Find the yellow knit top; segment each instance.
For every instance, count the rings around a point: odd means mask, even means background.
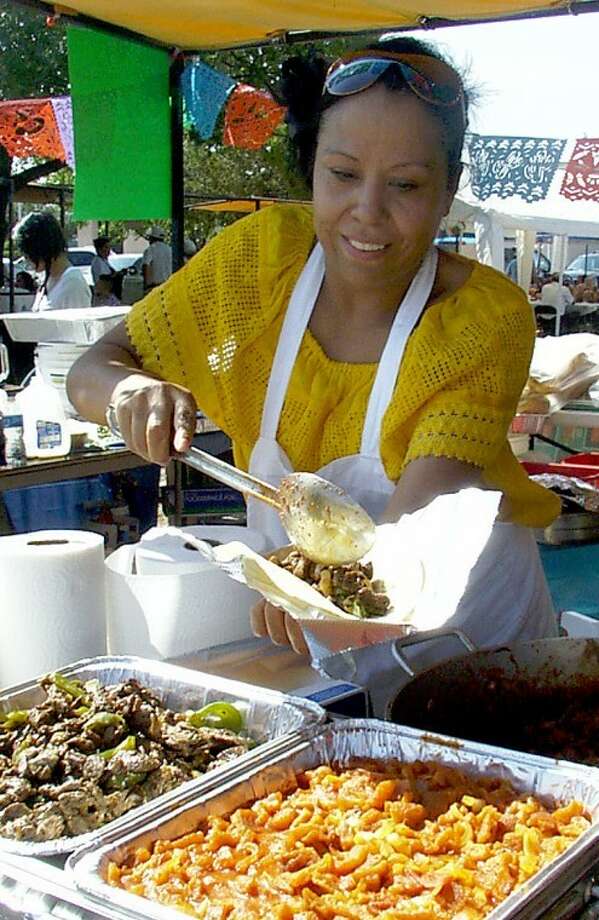
[[[251,452],[258,437],[267,384],[284,315],[295,283],[315,241],[310,207],[279,204],[240,220],[220,233],[183,268],[132,308],[127,321],[128,334],[145,370],[190,389],[202,410],[232,438],[237,466],[247,469]],[[511,520],[531,526],[545,526],[559,513],[557,497],[531,482],[508,447],[507,432],[528,372],[534,337],[533,314],[522,291],[494,269],[475,263],[469,279],[458,291],[429,306],[408,342],[396,386],[382,424],[381,455],[389,479],[398,480],[405,465],[418,457],[441,456],[465,461],[482,469],[486,483],[503,491],[510,500]],[[376,364],[344,363],[330,359],[309,330],[305,333],[291,378],[279,425],[278,440],[296,470],[315,471],[337,458],[357,453]]]

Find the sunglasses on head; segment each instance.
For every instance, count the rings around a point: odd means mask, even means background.
[[[461,81],[456,72],[444,62],[428,55],[373,50],[348,53],[334,62],[327,71],[323,91],[335,96],[345,96],[361,92],[370,87],[391,67],[398,67],[406,84],[419,98],[433,105],[451,107],[459,104],[463,105],[463,89]]]

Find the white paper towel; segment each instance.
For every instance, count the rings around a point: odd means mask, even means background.
[[[135,548],[135,570],[137,574],[147,575],[170,574],[182,574],[206,571],[211,567],[202,558],[198,550],[184,539],[186,534],[213,545],[240,542],[259,554],[266,552],[268,545],[266,537],[258,531],[244,527],[228,525],[206,525],[177,528],[169,527],[153,527],[145,533]]]
[[[104,545],[102,535],[74,530],[51,530],[0,537],[0,615],[3,637],[0,647],[0,686],[5,687],[38,677],[50,671],[82,658],[105,654],[106,644]]]
[[[224,572],[200,557],[199,553],[192,553],[199,561],[194,561],[189,572],[186,556],[181,572],[177,563],[162,559],[154,560],[165,574],[144,574],[134,571],[136,551],[142,547],[138,545],[120,547],[106,559],[108,647],[111,654],[129,654],[158,659],[170,658],[252,636],[248,611],[260,597],[258,593],[230,579]],[[153,562],[142,555],[138,558],[142,566]]]

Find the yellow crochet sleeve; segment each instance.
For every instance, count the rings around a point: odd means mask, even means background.
[[[457,300],[439,304],[428,318],[426,333],[414,337],[415,348],[410,367],[430,392],[419,408],[402,466],[419,457],[434,456],[454,458],[488,470],[506,444],[507,433],[528,373],[534,340],[534,320],[529,304],[521,291],[509,282],[483,267],[479,267],[475,282],[465,286]]]
[[[266,388],[282,318],[294,285],[312,245],[313,229],[310,209],[300,206],[282,205],[271,207],[238,221],[221,232],[165,284],[152,292],[132,308],[127,320],[127,332],[144,369],[164,379],[186,387],[193,393],[200,408],[235,441],[251,443],[256,440]]]

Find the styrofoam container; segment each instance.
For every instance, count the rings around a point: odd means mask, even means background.
[[[69,343],[81,345],[93,344],[112,328],[119,324],[129,311],[131,306],[122,305],[110,307],[96,307],[36,312],[12,313],[0,313],[0,318],[4,323],[13,341],[56,343]]]

